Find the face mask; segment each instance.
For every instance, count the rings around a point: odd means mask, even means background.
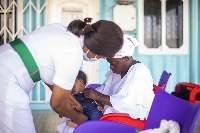
[[[87,52],[83,54],[83,58],[85,61],[89,61],[92,62],[98,60],[96,57],[97,56],[96,54],[95,58],[88,58],[87,53],[88,55],[89,50],[89,48]]]

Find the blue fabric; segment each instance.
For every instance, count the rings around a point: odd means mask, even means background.
[[[87,116],[88,116],[88,120],[98,120],[100,116],[101,117],[103,115],[102,112],[97,109],[97,106],[95,101],[90,99],[86,99],[84,96],[84,93],[80,92],[82,93],[75,94],[73,95],[78,102],[82,105],[83,109],[83,113]]]

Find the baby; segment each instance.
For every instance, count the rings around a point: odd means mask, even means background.
[[[87,83],[87,77],[85,73],[83,71],[79,70],[79,72],[76,78],[75,83],[72,89],[72,96],[70,98],[71,101],[70,102],[73,108],[77,109],[76,110],[81,112],[85,114],[88,118],[88,120],[96,120],[103,115],[103,108],[102,103],[100,103],[96,101],[90,99],[86,99],[84,96],[83,90],[84,90]],[[75,128],[77,125],[77,124],[69,120],[70,121],[66,121],[66,123],[67,125]]]

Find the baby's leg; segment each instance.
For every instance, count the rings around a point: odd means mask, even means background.
[[[68,120],[66,121],[66,125],[67,125],[74,128],[77,127],[77,124],[71,121],[72,120]]]

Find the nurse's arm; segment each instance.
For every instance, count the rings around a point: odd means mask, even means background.
[[[51,97],[50,102],[50,104],[53,110],[61,116],[70,118],[74,122],[77,124],[79,124],[83,122],[84,121],[88,120],[88,117],[81,113],[77,111],[73,108],[72,107],[70,104],[70,100],[71,90],[66,90],[56,85],[54,85],[54,86]]]
[[[53,91],[53,89],[54,85],[50,85],[46,83],[45,84],[51,89],[49,90]]]

